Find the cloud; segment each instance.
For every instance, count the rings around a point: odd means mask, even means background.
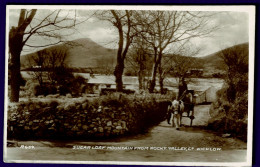
[[[218,51],[224,48],[232,46],[237,44],[244,43],[249,41],[249,17],[247,13],[243,12],[222,12],[218,14],[213,18],[213,20],[217,26],[218,25],[219,25],[219,29],[211,34],[211,37],[200,39],[195,39],[192,41],[204,49],[201,54],[201,56],[204,56]]]
[[[9,29],[13,26],[17,26],[20,13],[20,10],[16,9],[13,9],[9,10]]]
[[[196,46],[202,48],[201,56],[210,54],[215,52],[223,48],[231,46],[237,44],[241,43],[248,42],[249,38],[249,17],[248,13],[242,12],[220,12],[213,17],[211,21],[213,23],[219,25],[219,29],[217,31],[213,32],[211,37],[203,38],[195,38],[190,41]],[[67,39],[72,40],[80,38],[91,38],[92,40],[105,47],[115,48],[117,47],[118,33],[117,31],[110,22],[102,20],[102,21],[92,15],[96,12],[93,10],[76,10],[77,19],[84,22],[80,24],[75,27],[74,32],[71,36],[66,37]],[[18,9],[9,9],[9,29],[12,26],[17,26],[20,10]],[[34,24],[43,18],[47,16],[47,14],[54,10],[43,9],[39,9],[32,24]],[[43,40],[39,37],[34,37],[28,42],[37,44],[37,43],[41,44]],[[68,10],[66,10],[59,15],[62,17],[66,16]],[[76,15],[74,15],[75,10],[70,10],[71,14],[68,16],[72,17]],[[29,47],[25,49],[29,52]]]

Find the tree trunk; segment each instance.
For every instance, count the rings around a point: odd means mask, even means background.
[[[23,37],[24,36],[20,34],[22,33],[17,32],[17,28],[13,28],[10,30],[9,39],[9,48],[11,55],[10,73],[11,77],[10,84],[11,88],[11,92],[10,101],[13,102],[18,102],[19,100],[20,82],[20,56],[23,45],[22,43]]]
[[[24,33],[28,25],[30,24],[36,13],[36,9],[33,9],[28,17],[26,17],[26,11],[25,9],[21,9],[18,23],[18,27],[12,27],[9,33],[9,49],[11,56],[11,60],[10,71],[11,79],[10,83],[11,87],[11,92],[10,101],[13,102],[17,102],[19,101],[20,81],[20,56],[22,49],[24,45],[23,39]]]
[[[159,78],[160,92],[162,94],[164,94],[164,90],[163,85],[164,77],[163,77],[161,65],[159,67]]]
[[[154,89],[156,84],[156,80],[157,70],[161,62],[162,57],[162,53],[160,51],[158,55],[157,54],[158,52],[157,53],[157,48],[154,49],[155,52],[154,63],[152,76],[152,80],[150,82],[149,88],[149,92],[152,93],[154,92]],[[157,56],[158,56],[158,60],[157,57]]]
[[[16,55],[18,54],[12,54],[13,57],[17,57],[15,58],[13,58],[11,62],[12,62],[11,69],[10,67],[11,81],[10,79],[11,92],[10,101],[13,102],[18,102],[19,100],[20,83],[19,81],[20,75],[20,54]]]
[[[113,10],[111,10],[111,12],[116,20],[116,24],[115,22],[114,25],[118,30],[119,36],[118,48],[117,53],[117,63],[114,71],[114,75],[116,80],[116,91],[118,92],[122,92],[123,90],[123,83],[122,78],[124,67],[124,53],[125,55],[127,51],[123,53],[124,39],[123,27],[121,23],[121,21],[119,17],[115,11]]]
[[[164,79],[160,77],[159,80],[160,88],[160,92],[161,94],[165,94],[163,86],[163,81]]]
[[[145,59],[144,61],[144,55],[140,55],[139,60],[140,60],[139,63],[138,79],[139,83],[139,90],[145,89],[144,88],[144,73],[145,67],[144,63]]]
[[[140,90],[144,89],[143,88],[143,75],[141,70],[139,70],[138,73],[139,89]]]
[[[156,83],[156,77],[158,65],[156,61],[153,67],[152,79],[150,80],[149,87],[149,92],[152,93],[154,92],[154,90]]]
[[[124,62],[125,61],[121,60],[119,61],[118,61],[116,66],[115,69],[114,73],[116,80],[116,91],[118,92],[122,92],[123,90],[123,84],[122,77],[124,69]]]

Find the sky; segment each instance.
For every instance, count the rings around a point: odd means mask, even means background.
[[[201,38],[195,38],[190,41],[192,45],[201,48],[201,53],[200,51],[199,56],[205,56],[216,52],[224,48],[234,45],[247,42],[249,41],[249,15],[247,12],[233,11],[222,11],[215,14],[212,18],[211,23],[219,26],[218,29],[211,33],[209,37]],[[65,38],[68,40],[72,40],[82,38],[89,38],[95,42],[105,47],[117,49],[118,34],[110,22],[91,17],[94,12],[93,10],[87,10],[79,9],[77,10],[67,10],[60,14],[60,16],[66,16],[69,11],[69,17],[73,18],[76,11],[76,17],[79,22],[84,21],[76,26],[74,30],[58,31],[62,34],[66,34]],[[9,16],[7,16],[8,24],[7,28],[9,29],[13,26],[17,26],[20,11],[19,7],[18,9],[9,9]],[[54,10],[44,9],[38,9],[34,19],[32,23],[32,26],[37,24],[40,20]],[[50,42],[48,39],[43,39],[37,36],[32,36],[28,42],[28,44],[32,45],[41,45]],[[22,55],[30,53],[38,50],[43,48],[30,48],[25,46],[22,51]]]

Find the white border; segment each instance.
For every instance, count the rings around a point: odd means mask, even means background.
[[[48,163],[59,164],[63,163],[70,164],[109,164],[142,165],[176,165],[209,166],[252,166],[252,152],[253,130],[253,112],[254,78],[254,74],[255,36],[255,6],[251,5],[231,6],[153,6],[147,5],[141,6],[139,5],[131,6],[99,5],[90,5],[86,6],[82,5],[63,5],[65,6],[57,5],[6,5],[6,28],[5,67],[5,97],[4,124],[4,137],[3,141],[4,149],[4,163],[7,158],[7,148],[6,144],[7,140],[7,119],[8,97],[8,58],[8,46],[9,38],[8,40],[9,28],[9,9],[22,9],[20,8],[28,9],[68,9],[91,10],[98,10],[96,9],[105,10],[113,9],[122,10],[126,9],[133,10],[176,10],[181,11],[185,10],[194,11],[224,11],[243,12],[247,12],[249,15],[249,72],[248,109],[248,127],[247,150],[247,162],[237,163],[229,162],[231,163],[207,162],[136,162],[114,161],[54,161],[32,160],[8,160],[8,163],[16,162],[17,163]]]
[[[254,63],[255,57],[255,8],[253,8],[249,13],[249,82],[248,87],[249,85],[248,94],[248,128],[247,147],[247,161],[251,160],[250,167],[252,164],[252,157],[253,149],[252,151],[253,139],[253,118],[254,106],[253,108],[254,102],[254,79],[255,61]]]
[[[65,6],[59,5],[7,5],[7,10],[12,9],[21,9],[21,7],[24,9],[36,9],[34,8],[41,9],[69,9],[90,10],[111,10],[109,9],[124,10],[126,9],[131,10],[170,10],[185,11],[189,10],[190,11],[225,11],[242,12],[255,13],[255,6],[253,5],[241,5],[237,6],[233,5],[229,6],[203,6],[195,5],[191,6],[191,5],[182,6],[160,5],[156,6],[152,5],[135,5],[131,6],[123,5],[118,6],[114,5],[63,5]]]

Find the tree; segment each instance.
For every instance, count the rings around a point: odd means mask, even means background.
[[[22,9],[20,13],[20,17],[18,22],[18,26],[16,27],[12,27],[12,28],[9,33],[9,49],[11,56],[10,73],[11,71],[11,96],[10,100],[13,102],[17,102],[19,101],[19,97],[20,85],[18,81],[17,83],[17,78],[19,78],[20,74],[20,55],[25,41],[23,41],[23,37],[26,29],[29,24],[30,24],[36,13],[36,10],[32,10],[29,15],[29,17],[26,13],[26,10]]]
[[[58,73],[59,73],[58,70],[65,68],[65,60],[67,56],[67,53],[68,49],[66,46],[62,48],[57,48],[51,49],[45,58],[46,64],[44,68],[48,71],[47,72],[48,79],[51,83],[53,85],[58,81],[60,77]]]
[[[248,44],[242,44],[240,45],[236,45],[232,47],[224,49],[220,52],[219,56],[223,59],[226,66],[226,75],[225,80],[228,85],[227,92],[227,96],[229,103],[233,103],[238,96],[242,96],[242,94],[248,90],[248,55],[249,51],[248,48]]]
[[[123,84],[122,77],[124,69],[124,61],[126,57],[129,47],[132,41],[133,37],[131,34],[132,27],[132,23],[131,18],[132,12],[127,10],[123,13],[120,11],[111,10],[111,12],[114,18],[113,25],[118,29],[119,39],[118,46],[117,59],[117,63],[115,69],[114,74],[116,78],[116,90],[119,92],[123,91]],[[126,25],[126,31],[124,34],[124,25]],[[124,45],[124,39],[126,41],[125,48]]]
[[[47,54],[48,54],[46,50],[39,50],[41,51],[37,51],[36,54],[31,56],[26,59],[28,59],[27,61],[30,67],[33,72],[29,73],[30,74],[34,77],[33,78],[37,80],[41,88],[43,86],[44,78],[44,73],[46,69],[46,60]]]
[[[176,55],[171,55],[170,57],[170,54],[168,58],[168,56],[164,56],[164,59],[162,59],[162,63],[160,63],[158,69],[159,75],[159,79],[160,93],[162,94],[166,93],[164,91],[164,79],[166,78],[167,74],[168,74],[174,70],[174,64],[173,66],[174,62],[170,59],[172,59],[171,57]]]
[[[124,62],[129,48],[133,40],[136,35],[135,30],[134,28],[135,24],[133,16],[135,11],[124,10],[120,11],[115,10],[112,10],[108,11],[103,11],[100,13],[96,14],[99,19],[109,21],[115,27],[118,32],[118,38],[119,36],[117,54],[116,66],[114,72],[116,84],[116,91],[121,92],[123,91],[123,84],[122,77],[124,70],[125,66]]]
[[[156,84],[156,77],[158,68],[160,67],[163,55],[168,48],[170,44],[172,44],[191,39],[192,38],[205,36],[211,33],[215,29],[215,25],[208,25],[209,19],[211,15],[206,12],[199,12],[177,11],[142,11],[137,18],[139,21],[137,22],[141,25],[139,29],[144,40],[153,48],[154,54],[154,59],[153,70],[149,90],[152,93],[154,89]]]
[[[142,38],[135,38],[131,48],[130,52],[127,57],[126,61],[127,67],[131,69],[131,71],[134,71],[134,74],[138,76],[139,87],[139,91],[140,90],[146,89],[147,84],[146,81],[146,77],[147,77],[149,72],[151,69],[152,62],[151,61],[151,51],[148,47],[148,46]]]
[[[68,54],[68,48],[66,45],[62,45],[64,46],[60,48],[58,47],[51,48],[49,49],[44,49],[39,51],[38,50],[36,55],[28,56],[28,61],[32,69],[36,69],[34,73],[36,73],[33,75],[40,75],[45,76],[45,80],[49,82],[54,86],[57,81],[58,81],[60,77],[59,75],[60,75],[58,71],[61,69],[67,68],[65,62],[66,59]]]
[[[37,10],[35,9],[29,10],[21,9],[19,17],[18,24],[16,27],[12,27],[9,33],[9,50],[11,57],[10,71],[11,79],[11,93],[10,102],[19,102],[19,95],[20,87],[18,79],[20,74],[20,56],[24,46],[31,47],[44,47],[57,44],[65,41],[64,40],[61,34],[62,31],[68,29],[74,28],[76,24],[76,12],[74,11],[75,14],[71,18],[71,12],[67,10],[67,15],[60,10],[49,11],[49,12],[44,11],[48,15],[42,14],[36,18],[36,14]],[[47,38],[50,43],[38,46],[33,45],[28,43],[29,39],[33,37],[43,37]],[[49,41],[54,41],[53,43]]]

